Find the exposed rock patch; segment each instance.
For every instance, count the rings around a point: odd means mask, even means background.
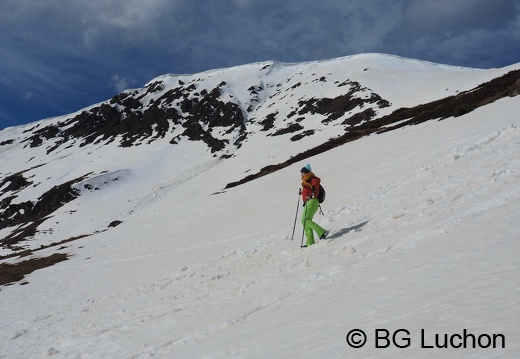
[[[500,77],[480,85],[472,90],[411,108],[401,108],[388,115],[362,123],[358,126],[347,128],[346,133],[330,140],[325,143],[293,156],[285,162],[264,167],[258,173],[249,175],[238,181],[227,184],[225,189],[235,187],[289,166],[295,163],[371,134],[386,132],[410,125],[415,125],[434,119],[442,120],[451,117],[458,117],[475,109],[505,97],[513,97],[520,94],[520,70],[514,70]],[[364,120],[364,116],[369,119],[375,115],[369,110],[368,112],[355,115],[346,121],[350,121],[354,124]],[[317,102],[311,102],[309,106],[313,107]]]
[[[55,253],[47,257],[35,258],[13,264],[4,263],[0,263],[0,285],[7,285],[23,280],[25,276],[39,269],[45,268],[68,259],[68,255],[63,253]]]

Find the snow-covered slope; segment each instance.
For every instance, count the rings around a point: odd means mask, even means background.
[[[364,137],[286,166],[268,175],[226,190],[225,185],[287,159],[403,107],[411,107],[463,93],[520,67],[489,70],[458,68],[382,55],[367,54],[327,61],[299,64],[262,63],[189,75],[165,75],[141,89],[129,91],[111,104],[131,119],[130,107],[145,114],[145,104],[161,103],[160,109],[176,108],[163,133],[159,122],[137,139],[128,127],[122,132],[90,131],[78,125],[87,112],[0,131],[1,175],[0,200],[19,210],[5,218],[12,219],[34,211],[29,204],[43,197],[39,221],[1,228],[3,267],[61,253],[69,258],[0,288],[0,357],[13,358],[316,358],[385,358],[390,357],[515,358],[519,350],[520,323],[515,315],[520,304],[519,255],[520,138],[519,97],[506,96],[454,119],[450,117]],[[328,190],[323,215],[315,219],[332,230],[330,238],[304,250],[300,249],[301,227],[299,221],[291,241],[298,200],[299,169],[309,162]],[[423,348],[436,345],[435,339],[465,331],[476,335],[504,335],[505,348]],[[400,346],[410,337],[409,348],[376,348],[375,331],[406,329],[398,335]],[[344,338],[353,329],[363,329],[369,337],[364,348],[352,349]],[[337,99],[347,94],[350,101],[342,102],[343,113],[319,110],[320,99]],[[222,124],[217,112],[229,110],[244,121]],[[358,123],[343,123],[370,107],[375,115]],[[210,116],[200,121],[202,132],[190,137],[190,124],[203,114]],[[205,110],[195,113],[176,99],[176,94]],[[201,106],[215,88],[222,89],[210,107]],[[25,257],[8,255],[29,249],[34,250]],[[139,99],[141,106],[128,107],[130,97]],[[376,101],[360,101],[352,108],[346,104],[357,98]],[[212,147],[210,138],[220,140],[224,147]],[[48,198],[60,198],[55,206]]]

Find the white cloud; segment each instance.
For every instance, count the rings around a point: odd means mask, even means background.
[[[136,81],[131,79],[125,78],[120,77],[118,74],[114,74],[116,75],[113,75],[110,81],[110,86],[112,86],[117,92],[121,92],[125,90],[129,89],[130,86],[138,82]]]

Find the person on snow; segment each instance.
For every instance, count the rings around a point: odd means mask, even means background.
[[[305,209],[302,216],[302,223],[307,240],[305,245],[302,247],[307,247],[315,243],[313,231],[315,231],[320,239],[325,239],[330,231],[324,229],[319,225],[313,221],[313,217],[318,210],[320,205],[318,198],[320,183],[320,178],[316,177],[314,173],[311,170],[310,164],[308,164],[301,169],[302,189],[300,189],[303,200],[303,205]]]

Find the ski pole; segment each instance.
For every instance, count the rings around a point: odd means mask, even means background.
[[[295,227],[296,225],[297,219],[299,208],[300,199],[301,195],[301,189],[299,189],[298,199],[296,213],[294,223],[291,239],[292,240],[293,240],[295,231]]]

